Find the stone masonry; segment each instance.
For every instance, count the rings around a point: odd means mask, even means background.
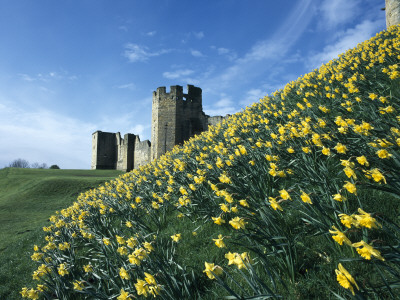
[[[183,94],[183,86],[171,86],[168,94],[165,87],[159,87],[153,94],[152,110],[151,143],[147,140],[141,142],[138,135],[127,133],[122,139],[119,132],[115,133],[96,131],[92,136],[92,169],[116,169],[125,171],[129,171],[137,168],[159,157],[172,149],[175,145],[182,144],[191,137],[208,129],[208,125],[215,125],[225,118],[221,116],[210,117],[203,112],[202,105],[202,92],[201,88],[191,85],[187,85],[187,94]]]
[[[400,23],[400,0],[385,0],[386,18],[386,24],[387,28],[393,25],[396,25]]]

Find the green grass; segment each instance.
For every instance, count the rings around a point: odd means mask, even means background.
[[[19,298],[19,292],[26,282],[32,282],[31,273],[35,266],[29,258],[33,251],[32,245],[37,244],[43,239],[44,233],[41,228],[50,224],[48,218],[56,211],[69,206],[75,201],[80,192],[93,188],[121,174],[121,171],[109,170],[63,170],[6,168],[0,170],[0,283],[0,299],[14,299]]]

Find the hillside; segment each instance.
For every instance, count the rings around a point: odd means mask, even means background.
[[[39,243],[44,234],[41,228],[49,224],[48,218],[56,211],[72,204],[78,195],[83,191],[94,188],[122,173],[120,171],[66,170],[32,169],[5,168],[0,170],[0,280],[1,284],[0,291],[0,299],[14,299],[18,297],[18,291],[21,287],[23,282],[31,279],[31,271],[34,266],[30,261],[30,254],[33,243]],[[13,276],[9,277],[11,272]]]
[[[78,298],[119,299],[154,296],[165,299],[219,299],[229,295],[233,299],[263,299],[272,298],[299,299],[343,297],[372,298],[376,297],[393,298],[399,294],[400,272],[399,216],[400,174],[400,115],[400,75],[398,68],[400,57],[400,27],[392,27],[343,54],[338,58],[302,77],[256,103],[148,165],[80,195],[74,204],[51,217],[51,224],[45,228],[47,238],[35,251],[32,257],[39,265],[33,275],[38,284],[22,289],[21,294],[29,299],[38,297],[68,299]]]

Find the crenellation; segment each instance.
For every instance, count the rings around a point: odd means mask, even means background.
[[[183,87],[178,85],[170,86],[170,91],[168,94],[165,87],[159,87],[153,92],[152,111],[151,142],[147,140],[141,142],[139,136],[129,133],[122,138],[119,132],[115,133],[108,133],[99,131],[93,132],[92,143],[92,169],[116,169],[126,171],[132,170],[144,165],[170,151],[176,145],[182,144],[195,135],[199,134],[204,131],[208,130],[208,126],[216,124],[224,119],[222,116],[210,117],[203,112],[202,103],[202,89],[191,85],[187,85],[187,93],[183,93]]]

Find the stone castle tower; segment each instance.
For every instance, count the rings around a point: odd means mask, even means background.
[[[386,24],[387,28],[393,25],[396,25],[400,23],[400,0],[385,0],[386,20]]]
[[[166,152],[172,149],[176,144],[181,144],[192,136],[208,129],[208,120],[209,116],[205,115],[202,109],[202,89],[188,84],[187,94],[184,94],[182,86],[171,86],[169,94],[164,87],[160,87],[153,93],[152,112],[152,127],[151,138],[152,142],[151,149],[151,160],[156,159]]]
[[[222,121],[224,117],[220,116],[210,117],[203,112],[202,103],[202,89],[188,84],[186,94],[183,93],[183,86],[170,86],[170,91],[168,94],[165,87],[159,87],[153,94],[152,110],[151,143],[147,140],[141,142],[139,136],[129,133],[122,138],[119,132],[115,133],[96,131],[92,136],[92,169],[116,169],[125,171],[129,171],[137,168],[159,157],[172,149],[175,145],[182,144],[191,137],[208,129],[208,125],[214,125]]]

